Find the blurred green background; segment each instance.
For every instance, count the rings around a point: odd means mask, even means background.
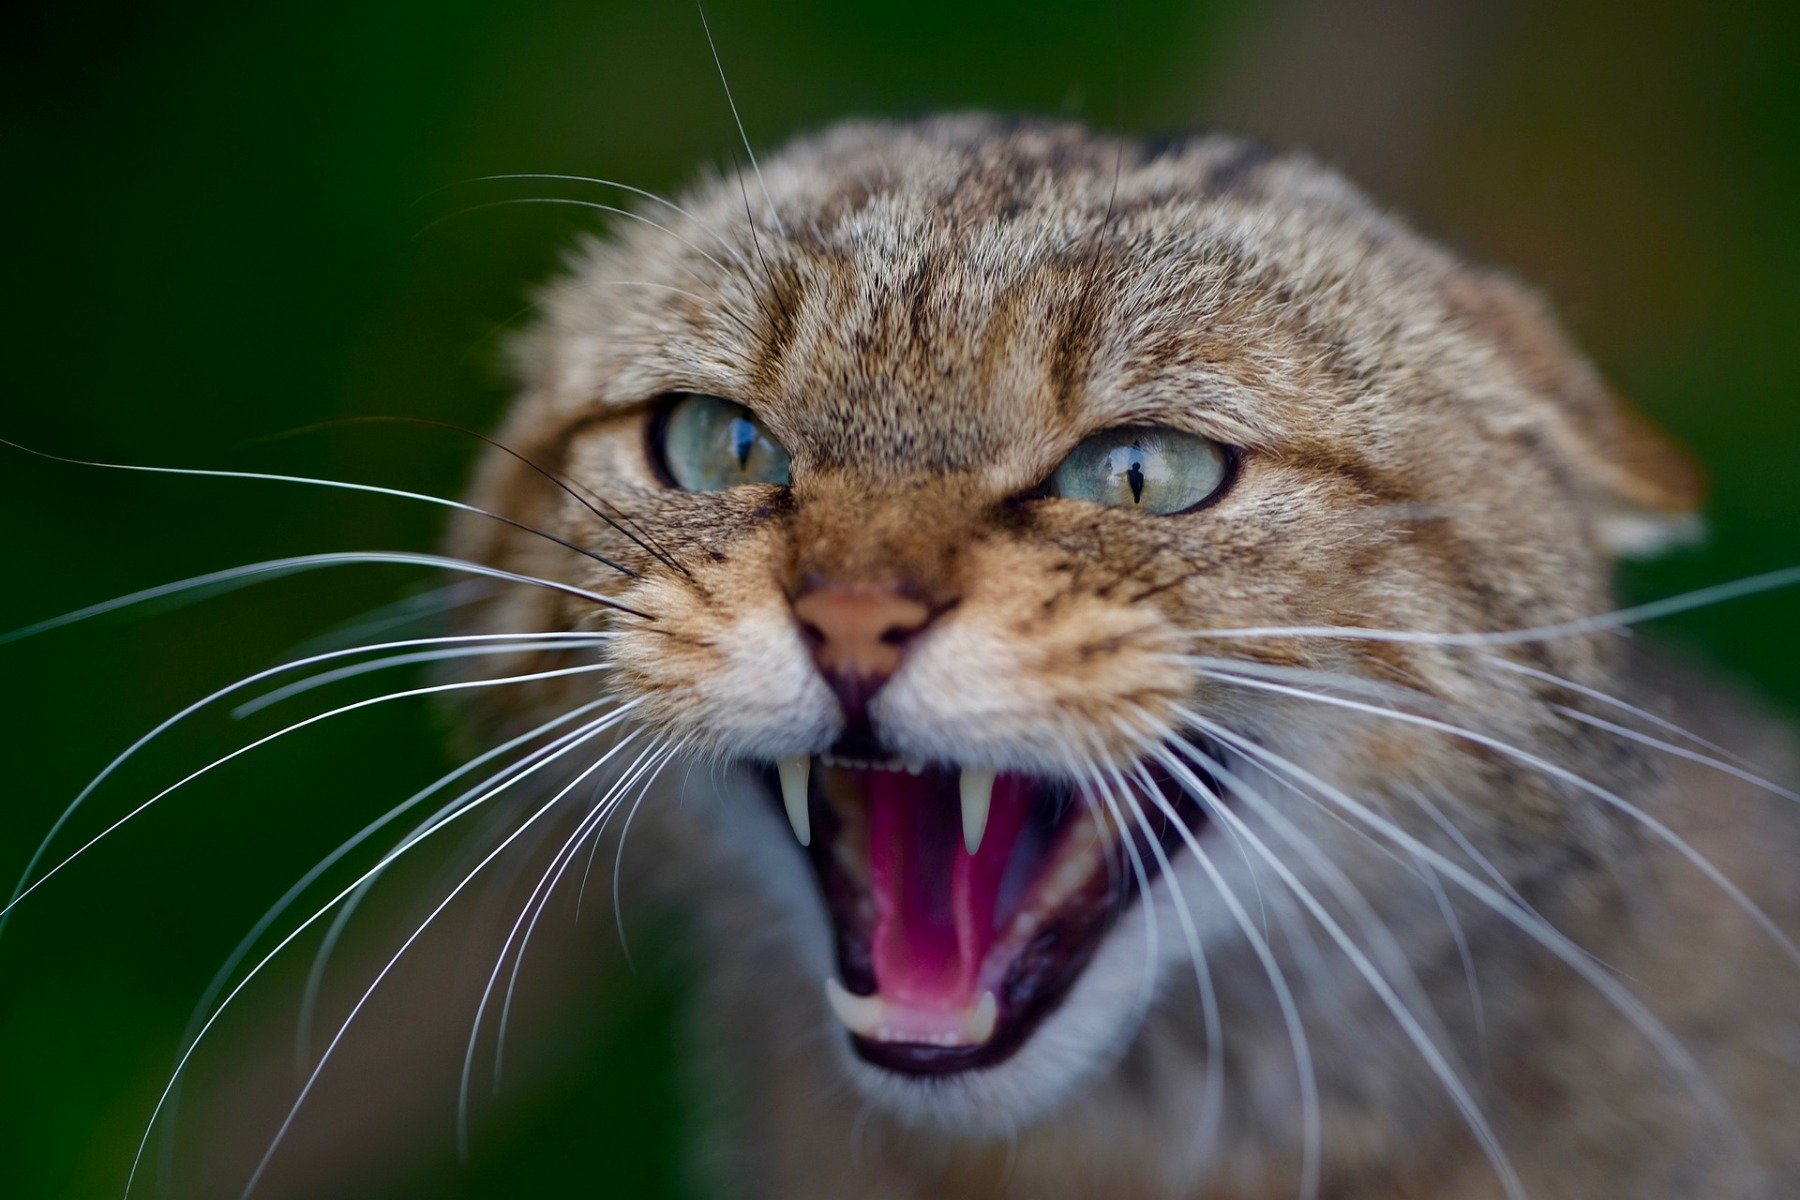
[[[531,194],[613,199],[575,186],[468,184],[485,174],[543,170],[675,188],[697,161],[729,162],[737,139],[694,7],[679,0],[482,3],[20,3],[0,17],[0,138],[6,307],[0,435],[68,454],[156,463],[310,472],[454,494],[472,457],[470,444],[430,430],[358,427],[247,449],[247,439],[340,415],[413,414],[489,427],[506,399],[497,341],[590,214],[553,205],[492,208],[433,224],[470,204]],[[1800,6],[1381,0],[1362,4],[887,0],[715,3],[707,11],[751,137],[760,146],[839,116],[971,107],[1068,114],[1135,131],[1225,128],[1315,149],[1437,236],[1545,286],[1612,379],[1704,457],[1715,477],[1710,544],[1628,573],[1627,594],[1645,599],[1800,561],[1800,402]],[[26,901],[0,947],[0,1197],[113,1197],[200,987],[264,904],[360,823],[446,768],[437,717],[397,704],[300,735],[181,793]],[[680,1195],[679,1093],[671,1065],[680,960],[654,950],[634,983],[605,985],[588,949],[612,934],[567,934],[526,965],[526,978],[550,976],[517,1073],[479,1103],[470,1166],[450,1155],[453,1081],[428,1063],[407,1083],[406,1033],[468,1022],[469,1009],[420,987],[366,1052],[392,1069],[349,1066],[265,1195],[447,1197]],[[120,747],[186,701],[277,658],[313,633],[417,587],[418,573],[354,567],[0,648],[0,872],[9,881],[63,803]],[[0,450],[0,630],[145,585],[240,562],[311,550],[433,547],[441,515],[422,506],[279,486],[132,476],[57,466]],[[204,1100],[179,1130],[184,1196],[233,1195],[295,1080],[258,1056],[290,1014],[306,952],[247,997],[247,1015],[196,1068]],[[1662,623],[1657,634],[1716,662],[1789,709],[1800,703],[1800,643],[1792,595],[1760,598]],[[198,722],[100,794],[61,842],[66,850],[182,772],[238,745],[244,733],[217,719]],[[376,905],[370,947],[399,931]]]

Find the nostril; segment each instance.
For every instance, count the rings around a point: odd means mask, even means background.
[[[913,589],[890,585],[829,583],[809,578],[805,590],[792,601],[792,611],[800,634],[821,671],[837,679],[857,679],[880,686],[898,667],[905,646],[934,619],[934,610],[911,593]]]

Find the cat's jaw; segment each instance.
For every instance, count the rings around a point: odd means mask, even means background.
[[[826,998],[861,1060],[903,1075],[943,1076],[990,1069],[1027,1048],[1040,1024],[1061,1005],[1121,916],[1207,826],[1207,810],[1164,770],[1147,769],[1089,780],[1004,773],[973,766],[849,761],[828,755],[816,762],[789,759],[762,773],[771,806],[779,805],[805,851],[834,931],[836,971],[824,980]],[[1126,811],[1154,814],[1130,821]]]

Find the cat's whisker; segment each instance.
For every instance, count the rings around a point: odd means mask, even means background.
[[[533,771],[545,760],[558,757],[575,742],[586,740],[626,719],[637,701],[612,709],[599,723],[581,726],[536,748],[460,795],[404,835],[391,854],[396,858],[419,840],[433,833],[438,825],[457,816],[470,798],[482,793],[497,781],[510,781]],[[351,920],[379,879],[379,872],[369,876],[342,904],[327,927],[314,954],[300,996],[296,1024],[296,1061],[304,1060],[328,965]],[[618,699],[609,693],[594,705]]]
[[[1602,995],[1657,1050],[1705,1106],[1722,1131],[1743,1144],[1742,1130],[1714,1082],[1680,1040],[1605,966],[1534,910],[1485,882],[1349,794],[1302,767],[1212,720],[1184,711],[1183,720],[1251,760],[1257,761],[1302,783],[1419,857],[1556,957]],[[1190,743],[1182,743],[1182,751],[1213,767],[1217,761]]]
[[[616,845],[611,884],[612,902],[615,926],[622,952],[629,968],[635,971],[623,918],[623,905],[621,893],[621,879],[624,850],[633,820],[656,778],[667,764],[691,743],[692,738],[683,738],[676,742],[655,766],[655,772],[645,782],[637,798],[629,808]],[[583,875],[582,886],[584,891],[592,862],[591,854]],[[598,847],[599,839],[597,834],[594,841]]]
[[[1564,705],[1552,705],[1553,710],[1569,718],[1637,743],[1726,774],[1786,800],[1800,803],[1800,792],[1782,786],[1762,776],[1712,755],[1678,746],[1668,741]]]
[[[289,652],[297,656],[306,656],[330,650],[342,649],[368,641],[373,637],[412,625],[419,625],[486,600],[493,594],[494,585],[484,580],[462,580],[433,587],[374,608],[306,639]]]
[[[459,1156],[466,1158],[468,1152],[470,1098],[474,1059],[486,1013],[499,977],[515,942],[529,919],[531,927],[536,928],[535,912],[541,913],[540,895],[546,905],[555,878],[560,878],[559,866],[576,851],[589,832],[597,829],[633,770],[665,743],[656,737],[644,747],[623,775],[609,785],[606,794],[595,799],[550,860],[540,878],[527,897],[503,942],[478,1001],[464,1055],[458,1091],[457,1140]],[[613,751],[621,751],[636,738],[638,731],[633,731],[620,740]],[[510,1009],[511,983],[506,995],[509,1002],[502,1016],[500,1043],[504,1041],[505,1018]],[[517,963],[522,962],[525,945],[521,941],[512,979],[517,978]],[[498,1087],[501,1053],[497,1050],[494,1083]]]
[[[1165,880],[1174,900],[1174,910],[1183,935],[1201,999],[1203,1031],[1206,1059],[1197,1143],[1212,1153],[1218,1148],[1225,1104],[1224,1032],[1217,993],[1210,966],[1189,904],[1168,856],[1142,808],[1123,781],[1119,779],[1121,799],[1159,864],[1159,878]],[[1140,763],[1133,773],[1144,795],[1155,795],[1158,787]],[[1147,909],[1153,907],[1153,897],[1146,895],[1143,900]]]
[[[353,1005],[324,1049],[241,1193],[242,1200],[249,1200],[291,1127],[300,1109],[353,1022],[376,990],[411,947],[474,879],[543,816],[586,779],[601,769],[620,748],[616,744],[604,753],[522,823],[463,877],[413,931],[383,966]]]
[[[552,543],[607,567],[629,578],[641,578],[640,573],[592,550],[503,514],[461,501],[387,486],[276,473],[222,469],[187,468],[145,464],[103,462],[53,454],[0,439],[0,443],[55,462],[102,469],[182,477],[227,479],[305,484],[330,489],[413,500],[490,519]]]
[[[678,215],[715,238],[723,249],[734,258],[748,274],[750,267],[737,250],[734,244],[715,227],[703,221],[691,210],[653,191],[618,181],[597,177],[569,174],[534,172],[515,172],[481,176],[469,182],[497,182],[526,181],[583,183],[614,188],[653,202]]]
[[[1302,1152],[1301,1195],[1310,1200],[1319,1194],[1322,1156],[1322,1116],[1310,1041],[1295,997],[1283,969],[1265,937],[1251,921],[1245,907],[1186,822],[1156,787],[1145,788],[1145,793],[1175,827],[1187,850],[1192,853],[1249,943],[1272,987],[1290,1043],[1301,1093]],[[1120,731],[1137,744],[1141,752],[1169,769],[1186,791],[1210,811],[1223,805],[1180,759],[1167,750],[1164,737],[1146,736],[1122,725]]]
[[[1094,758],[1090,757],[1083,762],[1083,771],[1092,797],[1104,806],[1117,832],[1136,882],[1139,896],[1144,899],[1146,951],[1140,986],[1142,996],[1147,1001],[1154,993],[1159,940],[1154,904],[1150,902],[1148,874],[1139,851],[1136,846],[1133,827],[1125,818]]]
[[[1485,1008],[1472,949],[1460,917],[1437,871],[1428,864],[1422,864],[1421,871],[1454,945],[1463,973],[1470,1006],[1470,1016],[1474,1031],[1477,1056],[1484,1065],[1491,1063]]]
[[[1398,781],[1398,790],[1412,798],[1435,824],[1499,889],[1523,910],[1539,915],[1513,883],[1428,794],[1404,781]]]
[[[768,207],[770,216],[778,233],[785,239],[788,234],[770,193],[733,96],[720,55],[702,4],[697,3],[696,7],[702,26],[730,111]]]
[[[228,590],[257,581],[318,568],[341,565],[392,565],[421,566],[547,589],[654,622],[655,617],[630,608],[609,597],[568,584],[509,571],[451,557],[400,551],[358,551],[317,553],[268,560],[212,572],[136,591],[0,634],[0,646],[141,604],[189,593]]]
[[[431,826],[419,839],[411,841],[392,851],[290,931],[254,965],[224,997],[188,1043],[152,1109],[135,1152],[122,1196],[128,1200],[148,1142],[187,1066],[208,1033],[238,997],[285,948],[348,897],[429,836],[451,826],[457,819],[479,810],[486,803],[522,779],[552,763],[604,732],[617,717],[639,706],[642,700],[632,700],[581,729],[583,736],[572,740],[556,754],[545,758],[529,769],[495,785],[474,801],[453,812],[446,819]],[[520,828],[521,832],[561,800],[561,793],[534,812]]]
[[[1719,756],[1736,762],[1745,769],[1756,770],[1756,765],[1727,748],[1649,710],[1592,687],[1536,667],[1497,655],[1487,655],[1483,658],[1494,667],[1544,681],[1627,713],[1655,727],[1676,735]]]
[[[602,662],[499,678],[459,681],[410,689],[359,700],[295,722],[212,761],[158,792],[107,826],[22,889],[0,912],[2,918],[25,899],[103,840],[165,797],[194,780],[270,742],[328,719],[377,704],[398,700],[483,687],[506,686],[608,670],[611,664]]]
[[[1490,1122],[1453,1063],[1365,952],[1332,916],[1330,912],[1281,859],[1230,807],[1213,798],[1206,805],[1221,820],[1237,827],[1336,944],[1393,1017],[1451,1099],[1495,1171],[1501,1187],[1510,1200],[1525,1200],[1525,1190]],[[1267,817],[1275,807],[1246,786],[1243,780],[1214,758],[1188,743],[1182,747],[1235,794]],[[1158,758],[1172,770],[1182,761],[1171,750],[1158,748]],[[1181,768],[1190,779],[1193,772]]]
[[[606,825],[616,813],[626,792],[638,785],[638,795],[627,811],[626,828],[621,831],[619,842],[621,849],[631,820],[663,769],[688,743],[685,739],[672,743],[664,739],[653,745],[632,765],[598,805],[598,818],[585,833],[581,833],[571,842],[566,856],[538,900],[516,951],[498,1019],[493,1064],[493,1089],[499,1089],[515,992],[528,946],[555,889],[578,853],[583,838],[598,846]],[[464,1152],[467,1148],[467,1098],[468,1078],[465,1074],[459,1099],[459,1132]],[[622,948],[626,945],[621,923],[619,929]],[[615,892],[615,917],[621,912]]]
[[[1486,747],[1593,796],[1622,813],[1677,852],[1718,887],[1796,963],[1800,966],[1800,950],[1780,926],[1713,862],[1658,818],[1613,792],[1549,760],[1504,741],[1450,722],[1263,680],[1214,673],[1213,679],[1231,679],[1239,685],[1274,692],[1430,729]]]
[[[431,221],[419,230],[418,236],[422,237],[448,221],[488,210],[517,205],[544,205],[573,207],[602,212],[636,221],[659,231],[694,252],[728,277],[732,275],[731,269],[710,253],[665,225],[641,213],[623,207],[592,201],[562,197],[534,197],[511,198],[480,203],[462,208]]]
[[[1347,671],[1262,662],[1251,659],[1222,656],[1176,654],[1163,656],[1167,660],[1194,668],[1203,673],[1220,670],[1283,682],[1328,686],[1348,694],[1405,703],[1436,703],[1438,699],[1416,688],[1369,678]]]
[[[1440,1034],[1446,1034],[1442,1022],[1398,937],[1337,862],[1274,804],[1267,805],[1264,816],[1274,834],[1303,859],[1355,923],[1397,990],[1403,993],[1409,1005]],[[1392,853],[1364,831],[1351,829],[1384,856]],[[1237,827],[1229,822],[1225,827],[1235,833]],[[1411,864],[1403,864],[1408,871],[1417,869]]]
[[[447,662],[466,658],[516,654],[541,654],[558,651],[587,649],[620,637],[618,633],[602,631],[539,635],[468,635],[476,637],[511,638],[514,644],[465,646],[416,651],[349,665],[318,673],[282,686],[239,704],[230,711],[233,718],[242,719],[287,700],[336,683],[378,671],[419,664]]]
[[[4,929],[13,902],[17,901],[55,839],[92,794],[125,763],[167,731],[190,716],[225,697],[270,677],[318,663],[355,655],[413,646],[495,642],[508,643],[531,642],[538,638],[563,635],[512,634],[508,635],[481,635],[412,639],[328,651],[285,662],[243,678],[184,707],[142,735],[112,760],[84,786],[53,823],[32,854],[10,896],[5,910],[0,910],[0,930]],[[571,638],[589,638],[595,635],[573,634]]]
[[[1187,631],[1186,636],[1198,639],[1223,638],[1331,638],[1439,646],[1501,646],[1546,641],[1585,634],[1619,631],[1644,622],[1800,584],[1800,566],[1774,570],[1655,601],[1619,609],[1607,613],[1528,628],[1487,632],[1438,632],[1325,625],[1307,626],[1257,626]]]
[[[528,456],[492,436],[456,423],[427,418],[386,415],[341,418],[292,431],[289,435],[339,425],[364,424],[402,424],[447,430],[470,437],[513,459],[573,499],[604,524],[668,568],[691,578],[691,572],[637,522],[617,506],[574,478],[553,472]],[[745,324],[746,332],[755,333]],[[612,511],[603,512],[601,506]]]
[[[180,1041],[186,1046],[220,994],[260,939],[307,889],[347,855],[392,822],[450,784],[528,742],[570,722],[578,720],[615,698],[606,696],[559,715],[463,763],[376,818],[310,868],[271,905],[234,947],[202,992]],[[487,778],[452,801],[433,816],[434,821],[455,810],[460,803],[531,759],[526,758]],[[170,1101],[165,1131],[172,1135],[179,1099],[179,1088]],[[166,1187],[171,1145],[165,1137],[163,1182]],[[339,912],[350,911],[354,896]]]

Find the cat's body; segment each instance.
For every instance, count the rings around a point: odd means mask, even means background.
[[[468,558],[610,594],[646,617],[603,613],[570,594],[518,588],[484,609],[478,631],[613,627],[611,684],[675,758],[631,818],[634,864],[702,930],[696,1089],[716,1111],[708,1156],[722,1194],[785,1197],[1246,1199],[1297,1195],[1316,1168],[1321,1197],[1479,1200],[1514,1192],[1536,1198],[1775,1197],[1796,1187],[1796,968],[1770,929],[1796,930],[1795,805],[1742,779],[1606,730],[1604,720],[1716,756],[1589,693],[1640,703],[1771,772],[1790,768],[1780,736],[1701,682],[1631,658],[1614,631],[1557,627],[1610,610],[1612,556],[1681,532],[1698,492],[1691,467],[1613,399],[1525,293],[1428,246],[1318,167],[1217,138],[1155,150],[1064,128],[969,119],[840,129],[646,218],[581,258],[519,350],[526,390],[502,438],[626,514],[616,525],[504,454],[489,458],[473,499],[624,563],[631,578],[473,518],[456,537]],[[821,989],[827,976],[879,981],[833,921],[870,920],[868,896],[829,911],[781,812],[771,766],[841,748],[855,725],[862,754],[1067,778],[1141,807],[1209,783],[1227,799],[1183,813],[1193,832],[1127,865],[1155,876],[1056,964],[1068,980],[954,1012],[958,1053],[1009,1039],[1007,1051],[946,1072],[887,1032],[849,1035]],[[1161,517],[1046,496],[1042,482],[1083,438],[1114,427],[1173,427],[1231,448],[1231,475],[1205,505]],[[680,491],[646,458],[674,394],[742,404],[792,462],[792,481]],[[832,675],[832,630],[806,604],[887,604],[863,655],[885,656],[860,692]],[[489,728],[521,729],[595,693],[580,675],[478,711]],[[1541,636],[1478,643],[1461,634],[1546,627]],[[1154,748],[1203,738],[1191,758],[1161,761]]]

